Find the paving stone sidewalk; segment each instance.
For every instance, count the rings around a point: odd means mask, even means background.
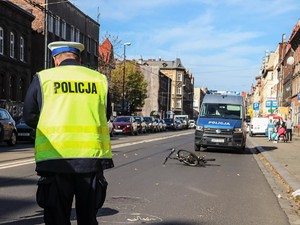
[[[293,141],[285,143],[284,142],[274,143],[271,141],[269,141],[267,137],[263,136],[248,137],[247,141],[251,143],[259,152],[261,152],[266,159],[280,175],[293,191],[300,190],[300,138],[297,133],[293,133]]]

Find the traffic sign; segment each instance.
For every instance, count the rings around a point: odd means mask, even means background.
[[[259,102],[254,102],[253,105],[253,110],[259,110],[260,104]]]
[[[264,107],[269,108],[275,109],[278,108],[278,104],[277,100],[267,100],[266,102],[266,106]]]

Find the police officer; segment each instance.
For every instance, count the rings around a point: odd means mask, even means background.
[[[24,100],[23,118],[27,124],[36,129],[35,152],[36,170],[39,177],[36,198],[38,205],[44,209],[44,220],[46,225],[70,225],[70,218],[73,198],[75,195],[76,216],[78,225],[97,225],[97,211],[102,206],[105,199],[107,183],[102,170],[113,167],[112,154],[107,120],[111,117],[111,108],[106,77],[96,71],[87,68],[80,65],[80,56],[85,46],[76,42],[50,42],[48,48],[52,51],[55,67],[38,72],[34,77]]]

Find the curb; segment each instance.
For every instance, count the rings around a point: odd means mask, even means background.
[[[260,146],[256,146],[257,151],[261,153],[264,157],[272,166],[280,176],[286,183],[292,191],[296,191],[296,190],[300,189],[300,183],[296,177],[291,174],[275,160],[274,161],[273,157]]]

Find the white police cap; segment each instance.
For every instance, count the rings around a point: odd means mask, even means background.
[[[79,56],[80,56],[80,54],[85,48],[83,44],[76,42],[58,41],[56,41],[48,44],[48,48],[51,50],[52,54],[53,57],[61,53],[66,52],[71,52]]]

